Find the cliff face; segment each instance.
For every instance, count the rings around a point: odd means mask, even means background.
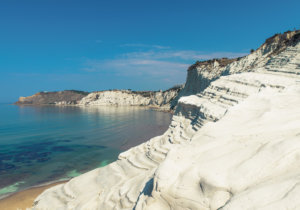
[[[150,210],[179,209],[297,209],[300,205],[299,197],[300,189],[299,169],[300,145],[299,131],[300,119],[300,54],[299,31],[274,36],[253,53],[243,58],[236,60],[211,61],[199,63],[191,67],[188,73],[187,83],[181,92],[176,111],[169,128],[163,135],[152,139],[119,155],[118,160],[105,167],[97,169],[77,177],[66,183],[47,190],[36,199],[34,209],[145,209]]]
[[[103,91],[95,92],[91,93],[82,99],[79,103],[79,105],[105,105],[128,106],[148,106],[155,107],[164,108],[168,110],[170,109],[170,102],[176,97],[178,93],[181,89],[181,86],[176,88],[172,88],[168,90],[164,91],[135,91],[123,90],[107,91]]]
[[[96,92],[89,93],[81,91],[72,91],[46,92],[40,92],[34,95],[26,97],[20,97],[19,100],[14,104],[21,105],[45,105],[49,104],[62,105],[74,105],[87,106],[91,105],[96,106],[114,105],[115,106],[147,106],[164,110],[171,110],[170,102],[177,96],[182,87],[178,85],[178,87],[171,88],[165,91],[141,91],[119,90],[100,91]]]
[[[20,97],[18,101],[14,104],[21,105],[45,105],[50,104],[65,105],[76,104],[84,97],[88,94],[87,92],[71,90],[64,90],[66,91],[50,92],[40,92],[28,97]]]
[[[199,93],[209,86],[210,83],[215,80],[222,76],[228,75],[236,73],[245,72],[258,71],[259,68],[264,68],[268,62],[272,62],[272,58],[289,47],[294,47],[300,40],[300,30],[296,31],[289,31],[282,34],[277,34],[269,38],[255,51],[248,56],[232,59],[228,59],[226,58],[209,60],[207,61],[197,62],[189,67],[187,77],[186,83],[184,88],[172,103],[173,106],[176,106],[178,101],[180,97],[194,94]],[[281,57],[280,59],[284,59],[280,62],[288,62],[289,56],[285,59]]]

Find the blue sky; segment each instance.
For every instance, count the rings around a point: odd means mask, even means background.
[[[28,96],[40,91],[52,91],[68,89],[91,91],[110,89],[121,89],[150,90],[166,89],[176,84],[184,83],[186,76],[186,68],[197,60],[208,59],[216,57],[235,57],[247,54],[251,48],[257,49],[266,39],[274,34],[300,27],[300,1],[287,0],[283,1],[262,1],[188,0],[183,1],[129,0],[92,1],[88,0],[81,1],[73,0],[0,0],[0,102],[15,102],[19,96]]]

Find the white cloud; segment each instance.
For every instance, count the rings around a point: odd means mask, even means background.
[[[156,45],[152,45],[137,43],[126,43],[128,44],[123,44],[119,46],[122,47],[127,47],[142,48],[147,48],[162,49],[167,49],[171,48],[168,46]]]
[[[158,60],[142,59],[116,59],[114,60],[104,60],[106,61],[98,60],[86,60],[85,67],[81,69],[87,72],[99,72],[115,74],[119,76],[133,76],[137,75],[152,76],[167,76],[179,74],[185,74],[187,68],[190,64],[183,63],[163,61]]]
[[[170,87],[176,84],[181,84],[185,82],[186,74],[186,70],[190,64],[174,62],[146,59],[139,59],[129,58],[127,59],[101,60],[87,60],[84,66],[83,70],[87,72],[98,72],[106,75],[108,74],[126,79],[135,80],[145,80],[145,79],[151,83],[151,81],[161,84],[166,87]]]

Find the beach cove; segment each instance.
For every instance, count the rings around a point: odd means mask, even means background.
[[[159,112],[144,108],[138,107],[85,107],[63,106],[21,106],[5,105],[1,104],[0,137],[0,199],[1,197],[0,206],[9,202],[16,204],[16,200],[26,200],[30,202],[45,189],[56,184],[70,179],[95,168],[102,167],[116,160],[119,153],[129,148],[137,145],[145,141],[154,136],[160,135],[168,128],[171,118],[171,113]]]

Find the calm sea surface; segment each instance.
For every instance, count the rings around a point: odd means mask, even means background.
[[[33,186],[49,182],[73,177],[95,168],[104,166],[117,159],[119,153],[131,147],[139,144],[154,136],[162,134],[168,127],[172,116],[168,113],[160,112],[134,107],[80,107],[68,106],[64,107],[52,106],[39,106],[41,107],[5,105],[0,104],[0,197]]]

